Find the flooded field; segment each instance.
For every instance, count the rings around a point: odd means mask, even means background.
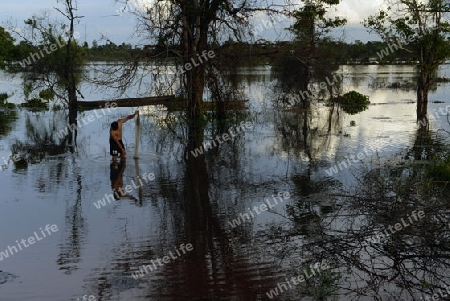
[[[351,115],[322,101],[313,103],[309,112],[288,112],[276,105],[277,94],[269,67],[263,66],[243,71],[242,91],[249,99],[247,110],[236,123],[219,130],[213,123],[206,126],[202,154],[193,152],[189,145],[189,135],[177,113],[169,113],[162,107],[119,108],[81,112],[79,117],[86,120],[77,133],[76,146],[68,150],[57,147],[58,133],[62,138],[67,125],[65,111],[33,112],[24,108],[0,111],[0,186],[2,190],[0,220],[0,301],[97,300],[416,300],[437,294],[443,299],[449,272],[449,238],[448,199],[431,198],[432,202],[402,201],[387,192],[386,198],[370,197],[374,183],[384,177],[383,172],[368,178],[369,171],[387,165],[392,167],[413,164],[448,144],[450,127],[444,112],[450,104],[450,84],[440,84],[429,95],[430,131],[423,135],[416,123],[415,91],[410,89],[385,89],[385,83],[410,81],[415,74],[412,66],[340,66],[344,91],[354,90],[369,96],[371,103],[365,111]],[[124,141],[128,154],[126,161],[111,163],[108,140],[110,123],[131,114],[137,108],[140,112],[139,157],[134,159],[136,120],[132,119],[124,124]],[[19,79],[0,78],[1,91],[16,93],[9,101],[18,103],[22,99]],[[114,96],[114,91],[100,91],[85,83],[82,90],[87,100],[107,99]],[[118,199],[112,192],[120,186],[128,195]],[[440,77],[449,76],[446,64],[440,71]],[[229,139],[215,140],[228,132]],[[134,97],[137,91],[129,91],[128,96]]]

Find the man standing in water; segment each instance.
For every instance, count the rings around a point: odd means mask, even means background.
[[[122,159],[126,157],[126,153],[124,145],[122,141],[122,124],[128,120],[132,119],[133,118],[140,113],[138,112],[140,111],[135,111],[135,113],[117,121],[111,123],[110,134],[109,143],[110,141],[110,154],[113,158],[113,161],[116,161],[119,153]]]

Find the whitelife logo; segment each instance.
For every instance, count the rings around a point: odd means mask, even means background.
[[[257,215],[261,214],[263,212],[275,207],[275,206],[279,204],[277,200],[278,199],[282,204],[284,200],[291,198],[289,192],[279,192],[277,197],[276,196],[272,195],[273,201],[275,203],[271,203],[269,199],[267,197],[264,201],[264,203],[259,206],[254,206],[252,209],[248,208],[248,213],[250,214],[244,213],[240,213],[240,216],[236,219],[234,219],[230,222],[229,220],[228,222],[231,227],[234,228],[240,225],[247,220],[248,221],[252,220],[251,219],[249,215],[249,214],[254,218],[256,217],[255,216],[252,211],[253,210],[256,214]],[[283,199],[281,197],[282,195]]]
[[[54,224],[51,226],[47,224],[44,229],[40,228],[42,236],[41,238],[35,230],[34,235],[35,236],[30,236],[27,240],[23,239],[19,242],[20,241],[16,240],[17,246],[10,246],[8,245],[6,250],[0,252],[0,261],[3,261],[3,259],[13,255],[17,253],[22,250],[22,245],[25,249],[26,248],[33,244],[37,241],[39,241],[46,237],[46,235],[44,231],[45,230],[49,236],[53,233],[58,231],[58,228],[56,224]],[[19,250],[17,248],[18,246]]]
[[[221,137],[219,136],[215,136],[217,137],[211,141],[213,143],[203,142],[203,146],[201,146],[197,148],[192,151],[190,151],[193,156],[196,157],[203,154],[205,150],[205,152],[209,149],[211,149],[220,145],[224,143],[229,140],[231,135],[231,138],[236,137],[239,132],[241,131],[245,131],[245,127],[246,128],[249,129],[252,127],[252,123],[248,121],[244,123],[245,122],[241,121],[240,126],[235,126],[235,132],[234,134],[230,127],[228,131],[230,135],[226,134],[228,133],[223,133]],[[216,141],[220,142],[217,146]],[[224,139],[220,141],[220,138]]]
[[[356,156],[354,155],[350,155],[350,157],[344,160],[332,167],[326,170],[325,170],[328,176],[333,176],[331,175],[336,174],[341,170],[349,168],[353,164],[349,161],[351,160],[355,163],[359,163],[362,160],[376,153],[377,148],[383,148],[388,145],[388,142],[383,141],[379,146],[375,147],[364,147],[363,152],[359,152]]]
[[[197,64],[195,59],[193,56],[191,59],[192,64],[189,62],[185,63],[183,67],[181,68],[181,72],[179,73],[183,74],[190,70],[194,67],[197,67],[211,59],[215,57],[215,54],[213,50],[209,50],[208,53],[205,49],[202,53],[203,54],[197,54]],[[203,61],[202,59],[203,56]]]
[[[376,52],[381,61],[385,56],[388,56],[398,50],[405,48],[402,46],[405,46],[417,40],[423,37],[423,35],[430,33],[429,32],[439,29],[437,28],[439,27],[433,26],[429,28],[425,30],[424,30],[423,34],[419,34],[416,39],[415,35],[410,35],[407,40],[399,40],[395,41],[398,43],[391,42],[384,50],[383,48],[380,52]]]
[[[89,295],[84,295],[82,298],[82,299],[77,298],[76,300],[79,301],[97,301],[96,297],[93,295],[87,296]]]
[[[127,193],[132,193],[133,189],[137,189],[143,186],[144,185],[141,179],[145,180],[146,185],[150,181],[151,181],[155,180],[155,176],[154,173],[145,173],[140,176],[136,176],[139,183],[137,186],[133,179],[131,182],[133,186],[129,185],[128,184],[125,188],[125,193],[121,187],[116,191],[114,191],[114,195],[112,194],[106,194],[104,195],[105,197],[93,203],[96,208],[99,209],[103,207],[107,204],[106,202],[110,203],[115,201],[115,196],[117,200],[119,198]]]
[[[80,118],[80,122],[77,123],[79,124],[70,124],[63,129],[58,131],[57,134],[60,139],[61,139],[68,135],[70,129],[71,133],[79,128],[82,128],[81,123],[82,122],[84,126],[92,122],[97,118],[98,119],[106,115],[111,112],[111,110],[116,108],[118,104],[114,102],[110,103],[108,101],[105,105],[107,112],[105,112],[104,108],[101,108],[102,115],[98,115],[98,110],[93,110],[94,114],[90,114],[90,115],[83,118]]]
[[[39,52],[31,53],[30,53],[28,57],[20,62],[18,63],[20,64],[23,69],[27,66],[32,64],[32,62],[35,62],[43,58],[46,55],[42,52],[45,51],[47,55],[48,55],[57,50],[63,47],[68,43],[63,40],[62,42],[59,38],[56,38],[56,43],[49,45],[50,51],[47,46],[42,47]],[[77,39],[81,36],[78,32],[74,32],[73,36],[76,40]]]
[[[304,269],[301,274],[297,277],[291,277],[291,279],[286,278],[286,283],[282,282],[277,284],[275,288],[270,290],[270,292],[266,292],[266,295],[271,299],[278,295],[283,293],[283,292],[293,288],[291,282],[295,285],[297,285],[312,277],[317,276],[323,271],[330,269],[329,265],[326,261],[322,261],[322,263],[316,262],[313,267],[311,264],[309,269]]]
[[[340,82],[343,80],[344,76],[343,74],[335,74],[333,77],[333,81],[330,80],[329,77],[325,77],[326,81],[327,82],[323,81],[317,84],[311,84],[311,82],[308,86],[308,90],[302,91],[299,92],[295,97],[288,100],[289,105],[293,106],[302,102],[303,100],[311,98],[317,98],[319,94],[320,90],[325,90],[328,86],[331,87]]]
[[[425,215],[424,211],[418,211],[416,216],[416,210],[415,210],[411,213],[411,217],[408,213],[407,218],[409,222],[405,221],[405,218],[401,217],[401,224],[400,222],[395,224],[396,225],[389,225],[388,228],[390,232],[389,234],[386,228],[385,230],[377,233],[377,234],[370,237],[366,238],[362,245],[365,246],[373,244],[381,243],[382,240],[387,239],[390,235],[402,230],[404,228],[409,226],[414,223],[414,221],[418,222],[416,221],[425,217]]]
[[[157,267],[153,259],[152,259],[150,265],[142,265],[139,269],[139,271],[132,274],[132,277],[136,280],[140,278],[145,276],[147,273],[152,272],[152,271],[157,269]],[[177,248],[176,250],[175,250],[178,255],[178,257],[173,254],[171,250],[169,253],[170,257],[169,259],[169,256],[163,256],[162,261],[161,263],[161,258],[157,258],[155,259],[161,267],[170,262],[171,257],[173,261],[182,255]],[[189,244],[181,244],[180,247],[180,251],[185,255],[188,251],[192,251],[193,247],[191,243],[187,243]]]

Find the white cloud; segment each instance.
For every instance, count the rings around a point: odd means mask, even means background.
[[[332,12],[331,11],[332,15],[341,16],[345,17],[348,21],[348,24],[361,24],[361,22],[369,16],[377,13],[385,0],[343,0],[340,4],[336,6],[336,12]]]
[[[116,0],[78,0],[78,13],[84,16],[77,25],[77,30],[82,33],[82,41],[84,36],[84,29],[86,28],[89,43],[94,39],[98,40],[101,34],[107,34],[110,39],[115,42],[120,44],[124,41],[128,41],[137,26],[133,14],[128,13],[134,9],[143,11],[146,6],[158,0],[129,0],[128,8],[124,4],[124,0],[114,1]],[[346,32],[346,38],[351,40],[358,39],[365,40],[363,36],[364,32],[360,25],[362,21],[370,15],[377,13],[384,0],[342,0],[342,3],[329,11],[331,15],[346,17],[348,21]],[[12,25],[19,27],[23,27],[23,21],[31,16],[44,10],[50,11],[53,17],[57,17],[60,14],[54,10],[54,6],[58,6],[56,0],[43,0],[38,2],[35,0],[22,0],[20,1],[9,1],[5,3],[0,11],[0,23],[5,24],[8,20],[12,20]],[[258,14],[251,22],[258,28],[258,35],[264,36],[268,39],[288,39],[283,28],[290,26],[290,21],[275,22],[269,26],[264,26],[259,23],[269,19]],[[121,18],[116,11],[122,8],[126,8]],[[367,33],[369,40],[375,37],[369,37]],[[353,29],[357,28],[357,32]]]

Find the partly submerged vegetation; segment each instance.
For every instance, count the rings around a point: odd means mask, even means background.
[[[336,102],[340,104],[345,112],[352,115],[358,113],[367,109],[368,108],[368,104],[370,104],[369,97],[358,92],[354,91],[350,91],[336,98]]]

